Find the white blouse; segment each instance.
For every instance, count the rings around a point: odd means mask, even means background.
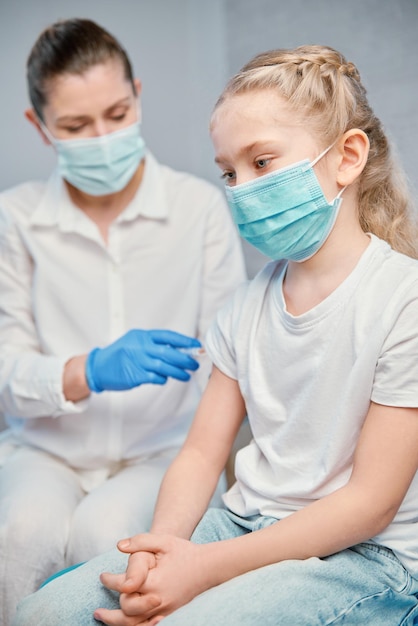
[[[63,366],[70,357],[110,343],[131,328],[154,329],[167,328],[202,339],[215,313],[246,275],[240,242],[221,191],[206,181],[158,164],[151,154],[147,153],[144,177],[136,196],[110,227],[108,245],[103,241],[96,225],[72,203],[60,176],[55,172],[47,183],[29,182],[0,194],[0,411],[4,412],[12,440],[36,446],[62,458],[75,467],[93,469],[109,462],[132,459],[182,444],[200,395],[199,372],[187,384],[171,379],[164,386],[144,385],[131,391],[94,393],[86,400],[74,404],[64,399],[62,387]]]

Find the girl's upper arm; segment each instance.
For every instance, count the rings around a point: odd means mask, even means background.
[[[375,509],[386,516],[384,525],[391,522],[403,500],[414,476],[418,469],[418,408],[408,408],[380,405],[372,402],[361,433],[355,453],[353,469],[349,483],[354,487],[358,488],[366,498],[370,497]]]
[[[225,464],[239,429],[246,415],[246,408],[237,381],[224,374],[214,365],[212,372],[196,413],[194,420],[183,448],[188,450],[195,449],[201,453],[213,463],[223,467]]]

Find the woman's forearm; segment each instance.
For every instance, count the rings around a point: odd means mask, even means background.
[[[90,395],[90,390],[86,382],[85,367],[87,355],[81,355],[71,358],[65,365],[63,375],[63,393],[67,401],[76,402],[84,399]]]
[[[5,347],[2,354],[2,361],[0,365],[0,410],[7,414],[27,419],[49,416],[56,417],[64,413],[78,412],[78,408],[69,402],[76,402],[88,396],[89,391],[85,383],[84,371],[82,365],[75,369],[72,364],[67,368],[64,358],[44,354],[29,350],[25,351],[12,350]]]

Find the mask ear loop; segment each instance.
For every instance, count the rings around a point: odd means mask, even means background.
[[[55,146],[56,139],[53,136],[47,128],[45,124],[38,118],[37,119],[38,123],[42,131],[46,136],[52,145]]]
[[[339,191],[334,200],[334,201],[341,198],[342,193],[344,192],[347,187],[347,185],[345,186]]]
[[[310,163],[310,167],[314,167],[322,157],[326,155],[335,145],[337,143],[338,139],[337,139],[329,146],[323,151]],[[334,199],[334,201],[340,199],[342,194],[345,190],[347,187],[347,185],[340,190]]]
[[[324,156],[334,147],[338,140],[336,140],[317,156],[310,164],[311,167],[314,167],[319,161]]]

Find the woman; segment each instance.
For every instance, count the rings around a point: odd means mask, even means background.
[[[134,78],[127,54],[114,37],[90,20],[73,19],[55,23],[40,35],[28,58],[27,77],[32,107],[25,115],[57,153],[58,166],[48,182],[30,182],[0,194],[0,289],[3,297],[0,313],[1,362],[0,367],[0,408],[6,415],[9,427],[0,445],[0,550],[1,624],[8,625],[19,598],[36,589],[46,577],[65,566],[85,560],[113,546],[120,535],[148,529],[161,477],[184,439],[209,371],[203,360],[199,373],[193,374],[199,364],[186,350],[198,345],[217,309],[245,275],[239,240],[220,191],[207,182],[159,164],[145,146],[141,133],[140,81]]]

